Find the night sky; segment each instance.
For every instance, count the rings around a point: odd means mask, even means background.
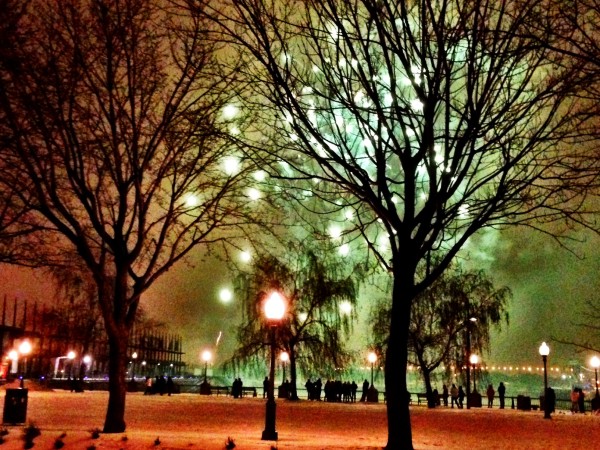
[[[523,228],[512,228],[501,232],[489,230],[470,242],[467,249],[475,266],[486,268],[499,285],[507,285],[512,289],[514,298],[510,306],[510,323],[492,337],[492,353],[487,359],[489,364],[539,365],[538,347],[543,340],[548,341],[551,347],[550,363],[565,365],[574,360],[583,365],[587,362],[589,353],[577,354],[575,348],[551,342],[553,338],[576,339],[585,336],[585,331],[573,324],[585,321],[584,300],[596,297],[600,291],[600,238],[590,233],[577,235],[581,242],[572,243],[575,254],[561,248],[550,238]],[[151,316],[169,325],[171,332],[183,334],[186,362],[198,364],[200,352],[207,347],[214,349],[219,331],[223,333],[217,352],[217,364],[227,358],[235,345],[235,325],[240,317],[239,299],[235,298],[225,305],[219,298],[221,288],[232,288],[232,280],[224,262],[205,256],[198,250],[187,263],[180,264],[165,275],[143,298],[143,306]],[[3,266],[0,276],[0,294],[12,298],[43,299],[48,286],[42,273]],[[354,349],[360,349],[364,344],[365,319],[369,310],[368,299],[362,298],[358,312],[363,319],[357,323],[351,344]]]

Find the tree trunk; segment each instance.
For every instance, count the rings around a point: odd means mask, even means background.
[[[407,270],[399,266],[394,265],[394,277],[390,323],[390,331],[388,345],[386,353],[385,372],[386,397],[387,401],[388,439],[386,450],[413,450],[409,406],[409,401],[406,378],[407,372],[408,342],[408,336],[410,320],[410,310],[413,294],[412,274]]]
[[[422,374],[425,386],[428,406],[430,408],[435,408],[437,401],[437,399],[433,397],[433,392],[431,382],[431,372],[428,370],[422,368]]]
[[[125,431],[126,426],[124,418],[125,412],[126,388],[126,381],[125,377],[127,360],[128,330],[123,330],[115,336],[108,332],[109,336],[109,365],[108,369],[109,379],[108,387],[109,393],[109,398],[103,433],[120,433]]]
[[[295,352],[294,347],[290,347],[289,351],[290,353],[290,393],[289,400],[299,400],[297,392],[297,381],[296,376],[297,378],[296,363]]]

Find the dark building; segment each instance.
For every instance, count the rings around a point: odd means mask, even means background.
[[[108,344],[101,319],[96,311],[78,308],[38,306],[37,302],[32,306],[26,301],[17,299],[10,301],[5,297],[2,302],[0,324],[0,347],[2,351],[2,363],[0,367],[0,377],[5,379],[22,374],[29,378],[66,378],[75,377],[104,378],[107,372],[108,360]],[[130,359],[127,376],[165,375],[178,376],[183,374],[185,366],[183,361],[182,340],[181,336],[166,332],[163,327],[139,323],[132,330],[129,347],[130,351]]]

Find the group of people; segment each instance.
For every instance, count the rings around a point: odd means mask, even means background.
[[[448,406],[449,397],[450,399],[450,405],[453,409],[455,404],[461,410],[464,406],[464,400],[466,396],[463,386],[457,386],[453,383],[450,389],[444,384],[442,389],[441,400],[445,406]],[[505,398],[506,388],[503,382],[500,382],[497,391],[500,404],[500,409],[505,409]],[[488,408],[492,408],[496,392],[494,389],[492,384],[489,384],[486,390],[487,404]],[[434,396],[434,399],[440,397],[436,388],[433,392]]]
[[[231,393],[231,395],[235,398],[241,398],[243,393],[242,391],[243,385],[241,378],[235,378],[232,384]]]
[[[162,397],[165,393],[171,396],[175,391],[175,385],[171,376],[165,377],[163,374],[154,378],[147,376],[146,378],[144,395],[160,394]]]
[[[357,401],[357,396],[358,386],[355,381],[327,380],[323,386],[321,379],[319,378],[314,381],[309,380],[304,384],[307,391],[307,398],[310,400],[315,400],[320,401],[323,393],[323,400],[329,402],[345,402],[349,403]],[[366,394],[369,388],[369,382],[365,380],[362,386],[362,396],[360,401],[366,401]]]

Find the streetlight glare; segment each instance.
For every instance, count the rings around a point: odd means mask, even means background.
[[[275,291],[276,292],[272,292],[266,300],[264,306],[265,317],[269,320],[278,320],[282,319],[285,313],[286,307],[286,301],[280,293]]]
[[[369,352],[368,357],[368,359],[369,363],[373,364],[377,361],[377,357],[376,353],[372,352]]]
[[[280,360],[285,363],[285,362],[289,361],[289,354],[285,351],[280,354]]]
[[[548,356],[550,352],[550,349],[546,342],[542,342],[542,343],[539,348],[539,354],[542,356]]]
[[[22,355],[26,355],[30,353],[32,349],[32,346],[30,342],[31,341],[25,340],[20,343],[18,350]]]
[[[243,251],[240,253],[240,257],[241,261],[246,263],[251,261],[252,257],[251,253],[248,251]]]
[[[477,365],[479,361],[479,359],[478,355],[474,354],[471,354],[469,360],[472,365]]]
[[[222,288],[219,294],[219,296],[220,300],[224,303],[229,303],[233,298],[233,294],[231,290],[227,288]]]
[[[90,355],[85,355],[83,358],[83,363],[88,364],[90,364],[92,360],[92,359]]]
[[[205,363],[210,361],[212,358],[212,352],[209,350],[204,350],[201,355],[202,359]]]
[[[595,369],[596,369],[600,368],[600,358],[597,356],[593,356],[590,361],[591,367]]]
[[[69,351],[67,354],[67,358],[72,360],[75,359],[76,355],[77,354],[73,351]]]
[[[8,354],[8,358],[13,361],[19,360],[18,359],[18,352],[15,350],[11,350]]]

